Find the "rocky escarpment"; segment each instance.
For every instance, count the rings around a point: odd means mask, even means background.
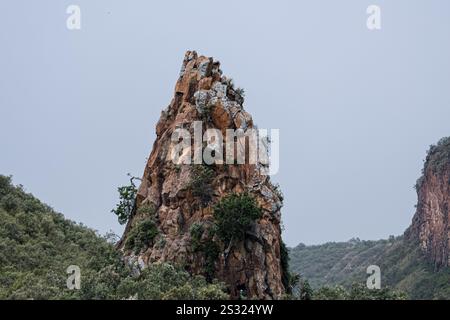
[[[418,203],[411,227],[406,232],[406,236],[411,239],[418,241],[422,250],[431,262],[438,268],[450,266],[450,223],[449,225],[450,209],[450,138],[444,138],[435,146],[431,146],[426,159],[422,177],[417,182]]]
[[[152,263],[169,262],[183,267],[191,273],[219,279],[227,284],[233,299],[243,295],[263,299],[279,298],[285,291],[282,279],[287,277],[282,262],[283,249],[280,226],[282,197],[267,175],[263,174],[264,164],[246,161],[242,164],[181,164],[173,162],[173,155],[179,153],[173,142],[173,134],[178,129],[186,129],[193,138],[198,138],[194,122],[201,121],[200,138],[207,129],[216,128],[225,136],[226,129],[255,129],[251,115],[243,109],[243,91],[234,87],[231,80],[222,75],[219,62],[208,57],[200,56],[195,52],[188,51],[184,59],[171,103],[162,113],[156,127],[156,138],[138,190],[136,210],[128,222],[120,246],[130,261],[135,261],[141,268]],[[214,205],[231,194],[249,194],[256,202],[261,211],[261,216],[253,222],[241,241],[221,241],[215,233]],[[144,239],[144,245],[134,246],[137,242],[135,238],[140,232],[150,236]],[[182,156],[195,158],[195,146]],[[141,227],[146,220],[146,228]]]
[[[407,293],[410,299],[450,299],[449,281],[450,271],[449,254],[450,242],[449,216],[450,198],[450,138],[444,138],[435,146],[431,146],[425,161],[422,177],[418,179],[416,186],[418,197],[417,209],[410,227],[406,230],[404,235],[397,237],[392,236],[387,240],[363,241],[356,239],[340,243],[333,242],[320,245],[308,246],[301,244],[290,250],[291,264],[293,272],[299,272],[310,281],[313,287],[317,288],[325,285],[339,285],[350,286],[355,283],[364,283],[367,279],[367,266],[376,265],[381,268],[382,286],[388,286]]]

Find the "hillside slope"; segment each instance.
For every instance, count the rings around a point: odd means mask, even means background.
[[[30,194],[26,193],[21,186],[13,186],[10,177],[0,175],[0,299],[127,299],[131,297],[135,299],[199,299],[228,298],[218,283],[208,284],[204,278],[200,277],[193,278],[186,272],[167,264],[151,266],[139,274],[125,264],[112,243],[89,228],[66,219]],[[69,275],[65,272],[70,265],[78,265],[81,272],[81,288],[77,290],[69,290],[66,283]]]
[[[290,250],[291,266],[292,271],[300,274],[311,283],[312,288],[325,286],[342,285],[349,288],[353,283],[365,283],[368,276],[365,271],[369,265],[378,265],[381,270],[381,279],[383,287],[387,286],[407,293],[410,299],[450,299],[450,271],[446,269],[435,271],[433,265],[428,262],[425,255],[421,252],[417,244],[408,243],[403,236],[394,239],[374,241],[364,241],[352,240],[347,242],[327,243],[322,245],[306,246],[302,244]]]
[[[69,298],[74,296],[74,292],[67,290],[66,281],[68,275],[65,270],[71,265],[78,265],[86,277],[105,266],[113,263],[115,258],[113,246],[90,229],[65,219],[62,215],[57,213],[31,195],[24,192],[21,186],[13,186],[9,177],[0,176],[0,298],[31,299]]]

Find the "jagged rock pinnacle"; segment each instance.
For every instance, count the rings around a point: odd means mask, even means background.
[[[282,282],[283,273],[281,259],[281,217],[282,197],[270,181],[269,177],[260,173],[259,164],[246,163],[229,165],[217,164],[208,169],[211,174],[205,188],[209,198],[205,201],[191,186],[196,178],[196,166],[188,164],[177,165],[167,159],[173,152],[172,134],[178,128],[185,128],[192,132],[193,121],[203,121],[202,132],[209,128],[215,128],[222,131],[240,128],[244,130],[255,127],[251,116],[243,108],[243,95],[242,90],[234,88],[232,81],[222,75],[219,62],[210,57],[198,56],[195,51],[188,51],[185,56],[175,88],[174,96],[170,104],[162,113],[156,127],[157,137],[144,172],[138,192],[136,212],[129,221],[120,245],[128,259],[143,267],[151,263],[168,262],[182,266],[192,274],[208,275],[226,283],[233,298],[238,298],[243,291],[249,297],[264,299],[278,298],[286,291]],[[254,223],[242,241],[228,245],[219,242],[210,232],[214,222],[213,205],[229,194],[246,192],[255,198],[262,211],[262,217]],[[126,244],[133,235],[141,222],[149,219],[153,221],[156,235],[146,246],[136,251]],[[199,239],[193,239],[192,229],[200,225],[203,231]],[[214,256],[208,253],[207,246],[217,243],[218,254]],[[198,246],[206,249],[199,253]]]

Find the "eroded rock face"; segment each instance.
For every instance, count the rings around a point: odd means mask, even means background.
[[[417,210],[413,219],[412,225],[406,232],[406,236],[419,241],[421,248],[436,268],[450,266],[450,223],[449,225],[450,211],[450,138],[444,138],[439,142],[437,146],[432,146],[426,159],[423,176],[419,179],[417,184],[418,200]]]
[[[211,189],[211,198],[206,206],[191,188],[194,165],[176,165],[168,158],[174,152],[171,141],[172,134],[176,128],[185,128],[193,134],[192,125],[194,121],[203,121],[202,133],[208,128],[217,128],[225,135],[225,129],[254,128],[252,117],[242,108],[243,96],[222,73],[219,62],[207,57],[199,56],[193,51],[188,51],[185,56],[175,88],[175,94],[169,106],[162,113],[156,128],[157,137],[144,172],[141,184],[138,191],[136,212],[128,223],[120,245],[126,256],[141,267],[155,262],[169,262],[183,266],[193,274],[205,274],[206,259],[203,254],[195,251],[190,230],[194,223],[201,223],[206,230],[214,224],[212,205],[230,193],[249,192],[263,210],[262,218],[255,222],[244,241],[234,244],[228,252],[224,244],[219,245],[220,253],[213,263],[213,276],[226,283],[233,298],[237,298],[242,290],[250,297],[265,299],[279,298],[286,291],[281,281],[283,272],[280,261],[281,229],[280,225],[282,201],[282,197],[266,175],[261,175],[261,164],[223,165],[213,165],[213,175],[209,185]],[[124,245],[131,231],[140,220],[147,218],[148,213],[143,213],[141,209],[149,206],[154,208],[151,213],[154,217],[159,233],[146,249],[137,253],[127,250]],[[209,238],[206,231],[200,240],[206,242],[214,240]]]

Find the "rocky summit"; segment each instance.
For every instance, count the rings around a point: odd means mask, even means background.
[[[282,196],[278,188],[271,183],[269,176],[261,173],[262,164],[246,161],[242,164],[178,164],[170,159],[174,151],[173,134],[176,129],[184,128],[194,135],[194,122],[202,121],[202,133],[211,128],[220,130],[224,136],[227,129],[247,129],[256,128],[251,115],[243,109],[243,90],[234,87],[232,80],[222,75],[219,62],[210,57],[200,56],[194,51],[188,51],[184,58],[172,101],[162,113],[156,127],[156,138],[138,190],[135,210],[128,222],[119,246],[129,261],[141,269],[153,263],[168,262],[182,267],[193,275],[203,275],[212,281],[216,279],[226,284],[232,298],[242,297],[265,299],[277,299],[285,293],[287,270],[283,258],[287,253],[281,238],[281,218]],[[260,212],[257,219],[252,220],[242,237],[220,237],[215,209],[220,201],[234,195],[230,201],[231,205],[243,199],[242,195],[250,199],[245,208],[251,207],[251,201],[255,202]],[[147,235],[143,246],[139,236],[143,231]],[[237,216],[236,225],[244,222]],[[221,234],[227,234],[225,229]]]

